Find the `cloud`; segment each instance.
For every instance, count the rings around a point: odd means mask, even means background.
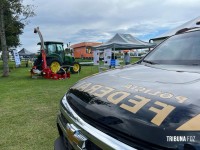
[[[33,18],[30,18],[31,23],[25,27],[24,34],[20,36],[22,45],[20,48],[24,47],[31,51],[36,51],[36,43],[40,40],[37,36],[33,34],[33,28],[39,26],[45,40],[50,40],[75,43],[86,41],[104,42],[106,41],[117,33],[129,33],[143,40],[149,41],[149,39],[159,35],[166,31],[184,23],[198,16],[199,16],[199,4],[200,0],[190,0],[190,2],[183,0],[162,0],[164,1],[156,0],[108,0],[86,0],[82,1],[78,0],[59,0],[55,1],[37,0],[27,0],[23,2],[29,4],[33,4],[38,7],[34,12],[38,15]]]

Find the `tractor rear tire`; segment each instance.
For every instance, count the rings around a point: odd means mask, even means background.
[[[60,69],[61,67],[61,63],[58,59],[54,58],[49,58],[51,59],[47,59],[47,67],[48,65],[53,73],[57,73]]]
[[[74,73],[79,73],[81,70],[81,66],[78,62],[74,62],[71,64],[70,71],[71,73],[76,74]]]

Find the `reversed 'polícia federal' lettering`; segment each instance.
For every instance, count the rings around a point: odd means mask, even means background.
[[[93,84],[88,82],[83,82],[85,83],[77,84],[73,87],[72,88],[82,91],[90,93],[92,95],[97,96],[102,98],[102,97],[106,98],[107,101],[113,104],[118,105],[119,103],[119,107],[130,112],[135,114],[142,109],[144,109],[144,106],[147,104],[151,104],[152,106],[148,109],[149,111],[154,113],[155,114],[153,118],[151,119],[151,123],[156,124],[154,125],[160,126],[162,123],[168,116],[176,107],[173,106],[159,101],[157,101],[154,103],[151,102],[151,99],[142,96],[136,95],[134,95],[128,92],[122,91],[117,91],[116,89],[109,87],[97,84]],[[164,93],[160,93],[160,97],[167,98],[172,97],[172,94]],[[162,109],[158,109],[157,106],[162,107]],[[129,104],[125,103],[123,103],[127,101],[129,102]],[[149,93],[152,94],[154,93]]]

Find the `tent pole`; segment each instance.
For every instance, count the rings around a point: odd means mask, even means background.
[[[113,47],[114,47],[114,59],[115,57],[115,43]]]
[[[114,45],[114,63],[115,61],[114,69],[116,64],[115,53],[115,43]]]

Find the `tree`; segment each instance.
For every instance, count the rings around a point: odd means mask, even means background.
[[[23,33],[23,30],[27,20],[27,18],[34,16],[33,8],[35,8],[31,5],[26,5],[26,6],[22,4],[23,0],[1,0],[0,3],[0,28],[1,44],[3,63],[3,76],[5,77],[9,76],[8,56],[8,48],[12,46],[16,47],[16,46],[20,45],[19,36],[19,35]]]
[[[6,10],[5,14],[4,12],[5,24],[5,30],[6,40],[8,48],[11,47],[17,47],[19,44],[20,46],[19,35],[23,33],[23,29],[25,25],[19,21],[15,18],[12,17],[12,13],[8,10]]]

